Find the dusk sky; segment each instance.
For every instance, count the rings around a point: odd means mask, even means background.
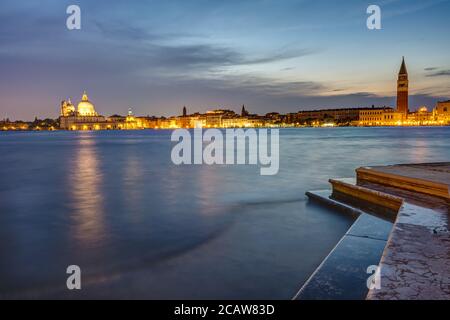
[[[69,97],[76,103],[85,89],[98,112],[104,115],[125,114],[131,106],[136,115],[179,115],[184,105],[192,112],[227,107],[238,112],[244,103],[250,112],[262,114],[272,111],[284,113],[306,109],[395,105],[396,81],[401,59],[405,56],[409,74],[411,110],[423,104],[432,109],[437,100],[450,99],[450,47],[449,0],[420,0],[348,1],[264,0],[104,1],[31,1],[1,0],[0,5],[0,118],[31,120],[36,116],[58,118],[60,101]],[[382,30],[368,30],[366,26],[366,9],[371,4],[380,5],[382,12]],[[81,7],[81,30],[67,30],[66,25],[66,7],[74,3]]]

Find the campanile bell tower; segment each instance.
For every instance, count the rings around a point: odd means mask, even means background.
[[[408,104],[408,86],[409,82],[408,79],[408,75],[404,58],[404,56],[402,62],[398,77],[397,86],[397,111],[403,113],[407,115],[409,111]]]

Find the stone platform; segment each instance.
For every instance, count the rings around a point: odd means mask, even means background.
[[[398,188],[445,199],[450,200],[449,188],[450,186],[450,163],[433,163],[429,164],[419,164],[365,167],[360,168],[356,170],[358,184],[365,182],[371,182],[376,184],[389,186]]]
[[[377,300],[392,299],[450,299],[450,254],[449,205],[450,163],[433,163],[429,164],[398,165],[379,167],[364,167],[356,170],[357,179],[331,179],[332,191],[328,196],[322,192],[307,193],[310,198],[328,205],[333,201],[333,208],[342,205],[347,211],[351,208],[393,221],[393,227],[389,234],[379,263],[381,278],[381,288],[370,290],[367,295],[367,299]],[[337,270],[341,270],[341,267],[325,269],[334,253],[332,252],[298,294],[297,298],[309,299],[313,296],[307,293],[326,291],[326,287],[316,287],[324,281],[338,285],[331,292],[345,290],[345,284],[333,282],[332,279],[343,279]],[[350,258],[346,258],[350,265],[344,268],[351,271],[351,264],[357,268],[372,260],[379,250],[373,250],[354,261]],[[362,272],[360,270],[352,276],[362,290]],[[328,298],[355,298],[350,294],[335,294]],[[372,233],[380,229],[379,224],[371,223]],[[353,254],[348,249],[342,257]],[[354,242],[364,247],[364,241]],[[354,227],[361,224],[358,218]],[[346,234],[340,244],[345,243]],[[370,233],[365,223],[366,233]]]

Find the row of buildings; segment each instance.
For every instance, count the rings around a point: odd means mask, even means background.
[[[349,125],[358,126],[406,126],[435,125],[450,125],[450,101],[438,102],[434,109],[430,111],[424,106],[413,112],[409,112],[408,98],[409,78],[404,58],[403,58],[397,80],[397,104],[395,108],[387,107],[327,109],[301,111],[294,113],[282,114],[275,112],[264,115],[250,114],[243,105],[240,114],[228,109],[221,109],[200,113],[188,114],[185,106],[181,115],[167,118],[163,117],[136,117],[129,109],[127,116],[113,115],[108,117],[98,114],[93,103],[89,99],[87,93],[83,93],[81,101],[75,106],[70,99],[62,101],[60,107],[60,118],[56,121],[51,119],[41,120],[36,119],[34,123],[16,122],[12,123],[6,120],[0,121],[0,130],[12,130],[43,129],[52,130],[58,128],[64,130],[123,130],[146,129],[166,129],[204,127],[211,128],[264,127],[328,126],[345,126]]]
[[[59,124],[58,120],[52,119],[46,118],[48,119],[37,119],[36,117],[34,121],[25,122],[27,121],[11,121],[7,118],[0,121],[0,131],[13,131],[18,130],[23,131],[28,130],[41,131],[51,131],[59,129]]]
[[[243,105],[240,115],[231,110],[223,109],[209,111],[204,114],[196,113],[188,115],[184,106],[182,115],[168,118],[144,117],[135,117],[130,110],[126,117],[116,115],[109,117],[98,115],[93,105],[89,100],[85,92],[76,109],[70,100],[62,102],[61,107],[60,128],[68,130],[87,130],[159,128],[163,129],[205,127],[227,128],[240,127],[302,126],[306,125],[315,126],[344,125],[367,126],[438,125],[450,125],[450,101],[438,102],[435,108],[430,112],[425,106],[414,112],[410,112],[408,103],[409,97],[409,79],[406,64],[403,57],[398,75],[397,84],[397,103],[396,108],[387,107],[375,108],[350,108],[300,111],[296,113],[282,114],[274,112],[261,116],[249,113]]]
[[[429,111],[425,106],[420,107],[416,112],[409,112],[409,79],[406,64],[403,57],[397,80],[397,99],[396,108],[388,107],[374,108],[376,107],[368,108],[333,109],[325,110],[302,111],[297,114],[297,122],[314,121],[318,123],[346,124],[360,126],[413,126],[436,125],[450,125],[450,101],[446,101],[438,102],[433,110]]]
[[[435,108],[431,112],[424,106],[413,112],[409,112],[409,79],[405,61],[403,57],[397,80],[397,100],[396,109],[390,108],[383,108],[376,110],[361,111],[358,121],[358,125],[369,126],[381,126],[404,125],[446,125],[450,124],[450,101],[438,102]]]
[[[142,117],[134,116],[130,108],[127,116],[114,115],[107,117],[100,115],[96,112],[94,104],[90,101],[85,91],[82,97],[76,108],[70,100],[63,100],[61,104],[59,121],[60,125],[60,129],[67,130],[122,130],[145,129],[164,129],[187,128],[204,127],[213,128],[252,127],[274,126],[279,124],[279,114],[270,114],[263,116],[253,115],[248,113],[244,105],[240,115],[231,110],[221,109],[209,111],[203,114],[199,113],[187,114],[187,110],[184,106],[182,115],[170,117],[154,117],[146,116]]]

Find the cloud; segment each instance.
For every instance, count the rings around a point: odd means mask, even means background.
[[[246,74],[232,75],[219,73],[215,75],[211,75],[206,78],[202,77],[196,78],[188,75],[183,79],[170,79],[170,83],[175,84],[184,85],[188,84],[200,87],[204,87],[216,90],[232,92],[247,92],[253,95],[269,96],[278,97],[282,96],[291,97],[321,95],[329,90],[326,85],[318,82],[310,81],[283,81],[279,80],[252,74]]]
[[[107,20],[103,21],[87,21],[83,26],[81,31],[70,32],[61,26],[61,19],[49,16],[43,16],[35,17],[28,14],[24,19],[17,16],[6,16],[0,15],[0,39],[2,43],[0,53],[4,59],[3,64],[9,58],[19,64],[21,59],[25,61],[32,61],[37,64],[46,63],[51,55],[51,65],[65,62],[69,65],[80,64],[80,68],[87,68],[92,75],[97,70],[102,73],[110,69],[112,74],[118,71],[121,75],[134,74],[138,71],[146,72],[153,77],[157,75],[196,73],[206,74],[237,66],[247,66],[269,64],[291,59],[298,58],[317,53],[318,49],[289,47],[275,52],[267,52],[260,54],[251,54],[238,48],[213,42],[201,35],[184,32],[176,33],[158,33],[129,21],[124,22]],[[19,20],[25,22],[18,25],[12,22]]]
[[[433,73],[425,75],[428,77],[437,77],[446,76],[450,76],[450,70],[439,70],[441,71],[437,71]]]
[[[113,39],[111,46],[123,46],[123,42],[127,43],[128,49],[147,61],[147,63],[156,66],[160,69],[168,68],[173,69],[180,67],[187,68],[212,68],[217,69],[223,67],[266,64],[307,56],[319,52],[317,49],[305,48],[289,48],[272,54],[268,53],[260,56],[250,56],[232,47],[216,44],[206,43],[195,43],[195,39],[205,38],[199,35],[184,33],[155,34],[148,32],[145,28],[129,25],[120,25],[108,23],[95,23],[101,34]],[[181,44],[185,38],[190,38],[190,44]]]

